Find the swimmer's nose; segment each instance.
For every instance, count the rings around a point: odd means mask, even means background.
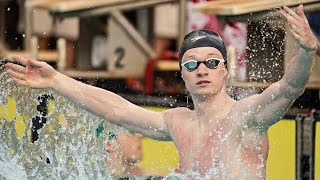
[[[204,63],[201,63],[197,69],[197,76],[200,77],[204,77],[208,75],[208,70]]]

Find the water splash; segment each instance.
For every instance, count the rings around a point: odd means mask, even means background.
[[[53,91],[48,89],[32,89],[15,84],[9,75],[0,71],[0,88],[1,92],[0,101],[0,170],[0,179],[17,179],[17,177],[27,179],[40,179],[44,178],[57,179],[104,179],[109,176],[105,163],[105,158],[108,158],[105,144],[108,139],[108,132],[112,131],[117,133],[124,130],[114,125],[104,123],[104,132],[97,137],[96,128],[104,120],[84,110],[79,106],[69,101],[60,95]],[[48,102],[48,111],[47,115],[42,114],[37,110],[39,96],[46,94],[52,95],[55,98]],[[39,138],[33,143],[31,142],[32,126],[33,126],[32,119],[36,117],[47,119],[42,128],[37,131]]]

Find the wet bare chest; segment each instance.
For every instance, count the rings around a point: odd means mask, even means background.
[[[198,128],[195,125],[187,127],[180,127],[174,137],[175,144],[179,152],[180,160],[180,165],[182,169],[191,169],[197,171],[203,171],[204,174],[211,168],[223,164],[227,167],[239,167],[245,164],[264,164],[268,153],[268,143],[267,136],[260,136],[257,132],[247,129],[243,134],[243,129],[233,126],[229,123],[225,123],[220,126],[213,128],[204,129]],[[230,162],[236,162],[241,160],[241,165],[237,164],[233,164]]]
[[[177,148],[179,152],[180,158],[180,163],[184,165],[191,166],[197,166],[202,167],[211,166],[212,162],[216,162],[220,161],[223,156],[223,152],[227,151],[231,151],[230,144],[233,144],[233,141],[231,137],[233,133],[232,127],[227,123],[218,126],[203,128],[198,127],[195,125],[191,125],[187,127],[180,127],[176,132],[174,139]]]

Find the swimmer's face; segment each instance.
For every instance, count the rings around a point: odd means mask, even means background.
[[[222,88],[225,82],[228,72],[224,64],[225,63],[220,63],[215,69],[211,69],[205,66],[205,64],[201,63],[196,70],[189,72],[186,68],[182,67],[182,77],[185,82],[187,90],[192,94],[199,95],[210,95],[218,93]],[[214,58],[223,59],[221,52],[215,48],[211,47],[198,47],[200,48],[195,48],[187,50],[182,58],[182,64],[190,60],[195,60],[201,62],[203,62],[210,58]]]
[[[142,159],[142,135],[136,133],[130,134],[122,134],[124,133],[117,135],[117,140],[119,144],[119,152],[121,152],[124,159],[128,161],[133,162],[138,161]]]

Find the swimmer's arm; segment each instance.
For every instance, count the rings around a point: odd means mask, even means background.
[[[268,128],[282,119],[285,115],[292,105],[295,99],[299,97],[304,91],[304,89],[302,86],[301,88],[290,86],[283,77],[279,82],[274,83],[265,90],[260,94],[254,95],[247,98],[241,100],[237,103],[237,107],[236,111],[242,113],[239,115],[243,116],[241,123],[247,127],[252,127],[257,128],[258,131],[263,132],[267,132]]]
[[[82,83],[54,70],[54,68],[47,64],[47,63],[21,57],[15,56],[12,61],[5,64],[7,68],[6,72],[12,76],[15,82],[32,88],[51,88],[88,110],[104,118],[112,123],[122,126],[128,129],[156,139],[170,139],[166,124],[164,119],[165,113],[160,113],[147,110],[133,104],[119,96],[111,92],[95,87]]]
[[[109,91],[82,83],[59,73],[55,78],[55,82],[53,88],[68,98],[74,101],[82,106],[86,109],[104,118],[108,121],[114,124],[124,127],[129,130],[143,135],[154,139],[163,140],[171,140],[167,128],[164,118],[166,112],[157,112],[151,111],[133,104],[125,99],[114,93]]]
[[[303,94],[306,84],[307,84],[314,60],[313,55],[306,51],[301,49],[297,55],[287,65],[287,70],[281,80],[271,85],[265,90],[260,94],[254,95],[242,100],[238,102],[239,111],[244,112],[244,121],[247,125],[257,127],[261,131],[266,132],[269,127],[281,120],[290,108],[294,102],[299,96]]]
[[[241,112],[250,112],[245,115],[249,115],[246,119],[248,123],[254,126],[258,126],[261,130],[265,131],[272,125],[279,121],[286,113],[290,108],[295,100],[304,92],[307,83],[313,66],[317,49],[317,39],[313,34],[303,13],[302,6],[299,6],[298,10],[299,12],[299,16],[303,22],[300,22],[296,20],[288,20],[289,23],[293,23],[298,29],[302,29],[304,31],[299,36],[298,40],[300,47],[297,55],[292,58],[286,65],[286,70],[282,79],[269,87],[261,94],[252,96],[239,102],[241,110]],[[286,7],[287,13],[296,13],[287,8]]]

